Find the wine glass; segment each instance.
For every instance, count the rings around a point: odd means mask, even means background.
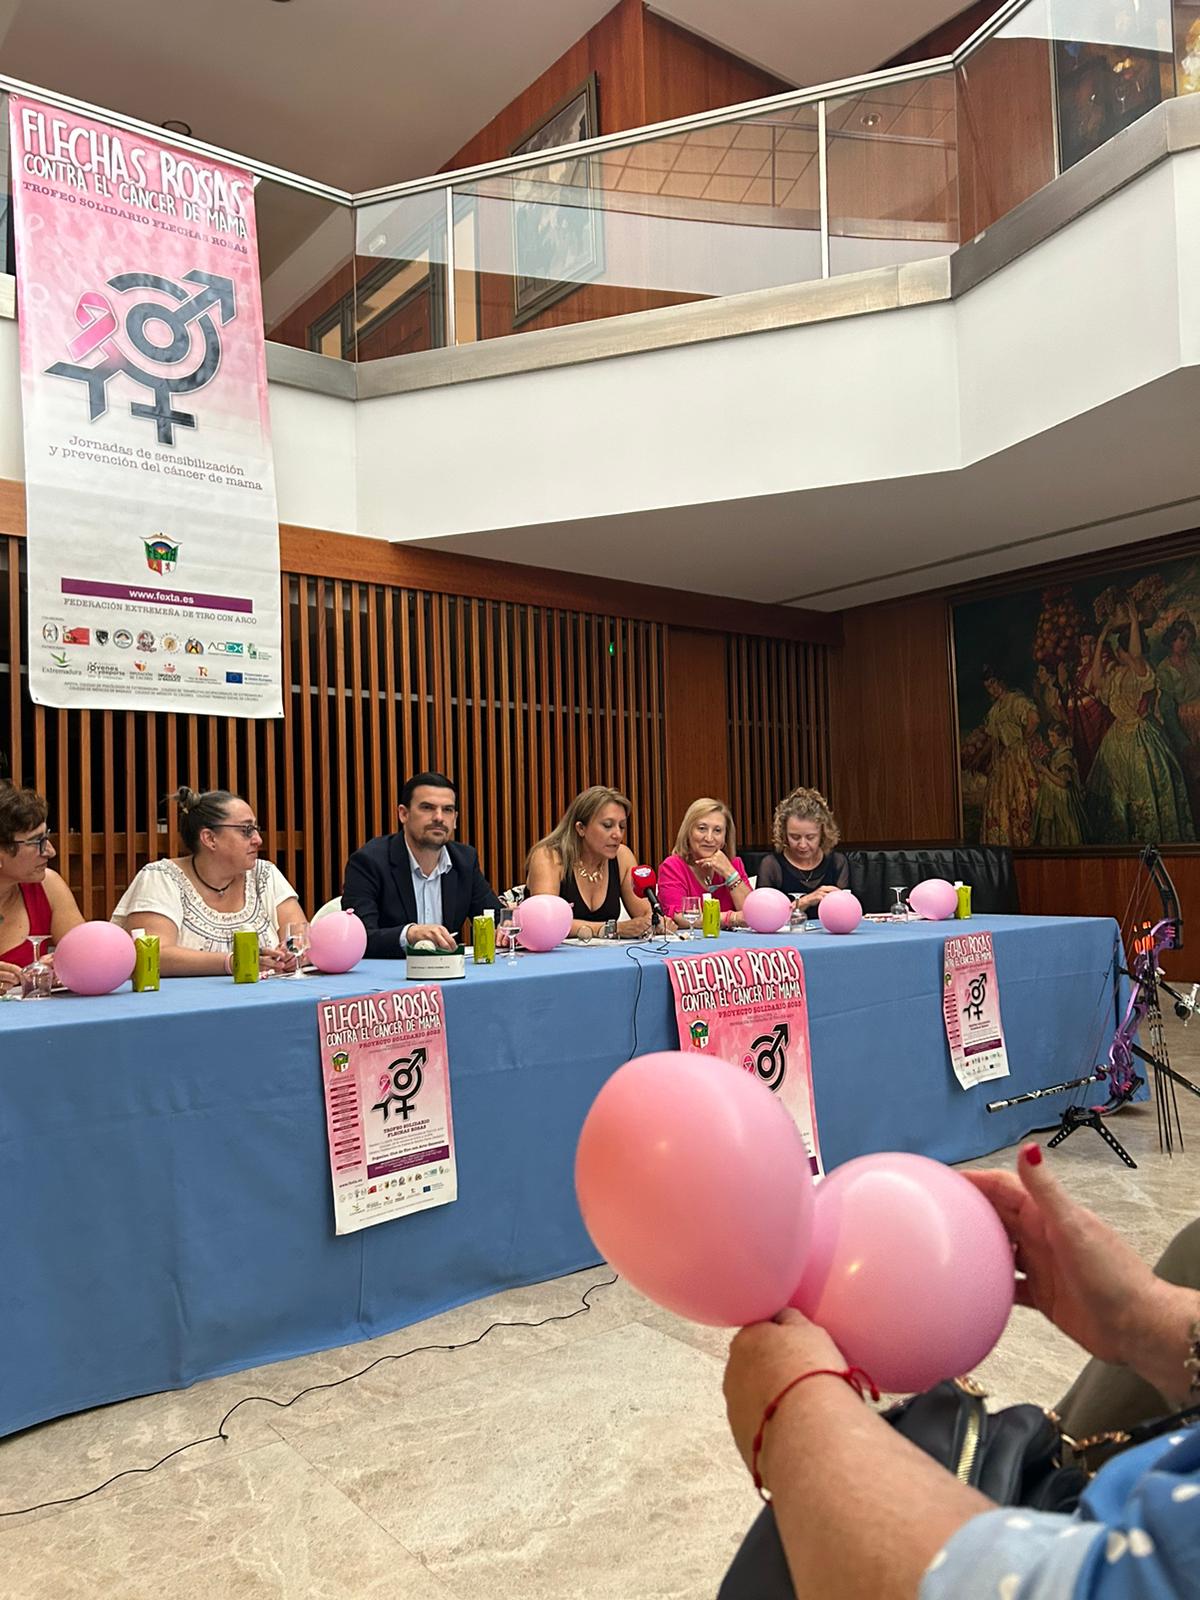
[[[23,998],[37,1000],[49,998],[53,987],[54,978],[53,967],[48,963],[41,960],[41,951],[50,938],[50,934],[34,935],[30,934],[28,940],[33,949],[33,962],[22,971],[21,989]]]
[[[906,891],[904,886],[890,886],[895,898],[888,914],[898,921],[908,921],[910,913],[905,898]]]
[[[796,932],[806,930],[808,921],[807,908],[801,905],[802,895],[792,895],[791,900],[791,909],[789,919],[789,931]]]
[[[516,963],[521,953],[518,945],[519,918],[517,914],[518,907],[502,906],[497,917],[497,948],[503,947],[505,964],[510,966]]]
[[[310,931],[308,922],[301,919],[287,923],[283,930],[283,947],[295,960],[294,970],[285,976],[301,978],[305,976],[302,969],[304,957],[310,947]]]
[[[681,939],[691,939],[693,932],[700,924],[702,908],[700,896],[687,896],[682,901],[680,908],[675,914],[674,920],[678,934]]]

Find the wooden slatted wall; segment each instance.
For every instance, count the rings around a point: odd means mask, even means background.
[[[728,699],[730,714],[731,807],[738,823],[739,839],[749,845],[770,847],[772,816],[778,800],[798,784],[829,792],[828,652],[823,646],[783,640],[730,635],[727,644]]]
[[[499,888],[521,880],[527,848],[551,828],[575,791],[594,782],[626,787],[634,805],[633,843],[646,859],[659,859],[664,846],[658,799],[665,791],[664,625],[655,623],[296,572],[283,574],[286,715],[281,721],[97,710],[63,712],[31,705],[25,684],[26,620],[23,538],[0,537],[0,754],[7,755],[11,778],[47,794],[62,869],[88,916],[107,916],[131,876],[146,860],[179,851],[175,811],[161,797],[181,784],[239,792],[254,805],[263,828],[265,854],[279,864],[310,912],[339,890],[345,860],[365,840],[394,828],[396,796],[405,776],[426,767],[449,772],[460,784],[460,836],[478,847],[489,879]]]

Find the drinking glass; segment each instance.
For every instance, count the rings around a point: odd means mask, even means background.
[[[503,906],[497,914],[497,949],[503,948],[505,964],[511,966],[517,962],[521,954],[517,939],[519,920],[516,907]]]
[[[49,998],[53,987],[54,976],[52,965],[41,960],[41,951],[50,938],[48,934],[29,936],[29,942],[33,948],[34,956],[33,962],[23,970],[21,984],[22,998],[36,1000]]]
[[[310,932],[308,922],[303,920],[288,922],[283,929],[283,948],[295,958],[296,965],[292,973],[283,975],[297,978],[303,978],[303,960],[310,946]]]
[[[807,909],[799,903],[804,896],[794,894],[791,901],[791,910],[789,920],[789,932],[806,931],[808,919]]]
[[[910,914],[905,897],[906,891],[904,886],[890,886],[895,898],[889,914],[897,920],[902,921],[909,921]]]
[[[678,934],[681,939],[691,939],[695,930],[700,926],[702,907],[701,899],[697,896],[688,896],[683,899],[681,905],[674,918]]]

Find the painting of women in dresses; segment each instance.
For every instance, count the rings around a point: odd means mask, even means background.
[[[1061,582],[1004,596],[962,602],[953,608],[963,828],[967,841],[1054,850],[1195,842],[1200,821],[1200,668],[1196,619],[1200,617],[1200,558],[1190,556],[1145,568],[1119,569],[1073,583]]]

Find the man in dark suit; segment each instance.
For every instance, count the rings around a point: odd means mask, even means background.
[[[430,940],[439,948],[453,950],[463,923],[486,909],[500,910],[502,904],[482,874],[474,847],[452,842],[457,819],[457,800],[454,782],[440,774],[426,772],[409,779],[402,789],[398,811],[401,832],[374,839],[354,853],[347,864],[342,895],[343,907],[354,911],[364,923],[368,934],[367,957],[396,958],[417,941]]]

